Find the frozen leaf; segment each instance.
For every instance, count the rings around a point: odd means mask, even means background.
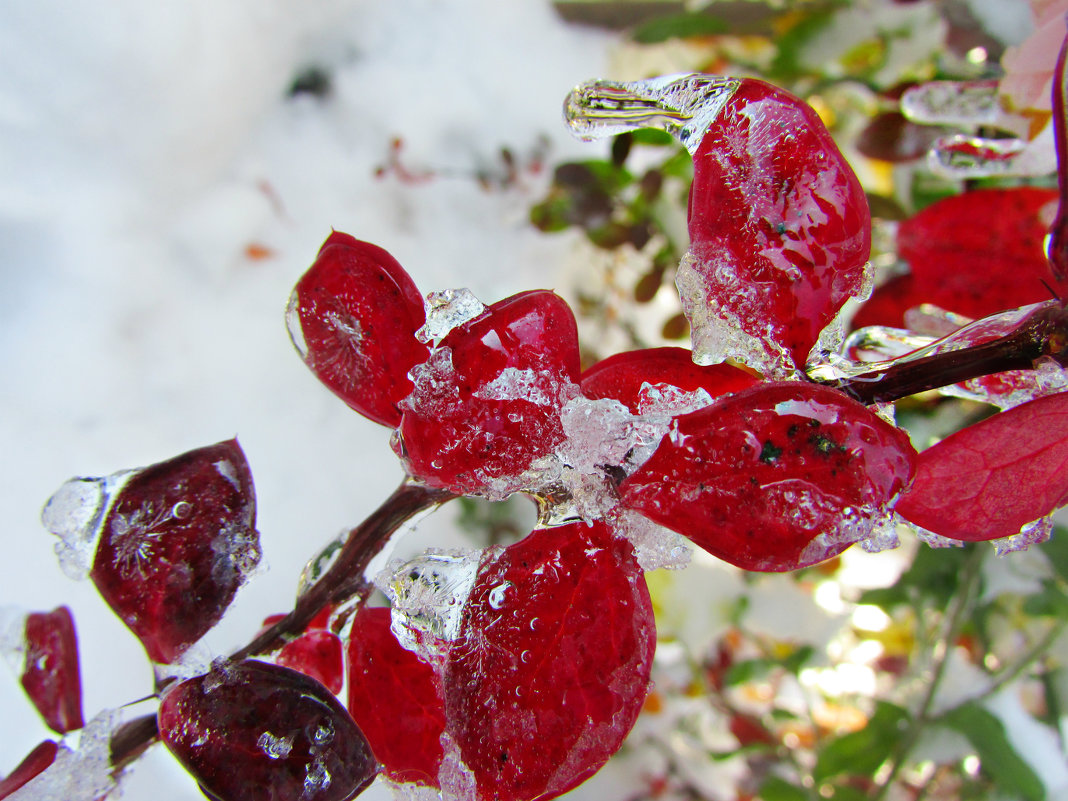
[[[349,677],[348,708],[366,737],[386,776],[396,782],[436,786],[443,753],[440,740],[444,727],[444,709],[438,686],[440,681],[430,666],[399,644],[391,629],[390,609],[364,607],[354,616],[347,653]]]
[[[362,733],[344,707],[322,684],[296,671],[254,660],[237,663],[219,663],[208,674],[171,686],[162,696],[159,712],[160,737],[171,752],[195,778],[210,797],[219,801],[259,801],[266,798],[297,799],[304,801],[349,801],[371,782],[379,769]]]
[[[101,713],[76,734],[76,748],[68,747],[68,738],[57,748],[52,763],[9,796],[9,801],[101,801],[116,789],[110,758],[111,738],[121,717],[116,711]],[[40,756],[43,762],[48,755],[46,750]]]
[[[54,741],[46,740],[34,748],[7,776],[0,780],[0,800],[9,797],[17,790],[46,769],[55,761],[58,749],[58,745]]]
[[[964,429],[919,454],[916,477],[910,490],[902,496],[896,510],[906,519],[940,535],[966,541],[981,541],[1014,536],[1025,526],[1068,503],[1068,393],[1058,393],[1017,406]]]
[[[81,728],[84,724],[82,709],[81,686],[76,633],[70,610],[64,606],[47,613],[31,613],[26,617],[24,629],[25,638],[23,667],[20,681],[28,696],[52,730],[61,733]]]
[[[551,291],[539,290],[521,293],[491,306],[482,314],[452,329],[426,364],[412,370],[413,392],[399,404],[403,415],[394,446],[410,475],[430,485],[463,494],[479,494],[498,499],[538,482],[530,472],[535,460],[550,454],[563,438],[559,415],[560,406],[578,391],[574,386],[580,372],[576,322],[568,305]]]
[[[428,349],[414,335],[426,321],[423,300],[413,281],[392,256],[382,249],[335,231],[324,243],[315,262],[295,286],[287,312],[287,322],[292,340],[303,360],[319,379],[354,410],[378,423],[394,428],[401,420],[396,404],[412,390],[407,371],[427,359]]]
[[[202,448],[132,473],[113,498],[102,520],[91,576],[101,594],[128,627],[139,637],[154,662],[170,663],[218,622],[239,588],[260,558],[252,479],[244,455],[235,439]]]
[[[591,776],[619,747],[632,726],[646,696],[655,642],[654,620],[647,590],[629,544],[600,522],[590,526],[578,523],[558,528],[536,530],[519,543],[485,556],[474,588],[465,607],[460,637],[449,648],[443,674],[447,730],[458,749],[459,763],[474,777],[481,797],[509,801],[548,799],[560,795]]]
[[[675,419],[668,436],[649,460],[619,487],[623,504],[680,533],[715,556],[748,570],[775,571],[791,570],[831,558],[854,543],[876,535],[884,528],[896,496],[908,485],[916,456],[906,436],[867,408],[824,386],[792,383],[764,383],[717,401],[710,407]]]

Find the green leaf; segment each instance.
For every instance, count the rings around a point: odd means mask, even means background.
[[[923,547],[918,550],[912,564],[893,586],[864,592],[859,599],[859,603],[888,607],[900,604],[910,604],[919,599],[927,599],[937,606],[944,607],[956,592],[962,570],[974,546],[959,548],[942,548],[938,549]]]
[[[954,709],[943,718],[943,722],[967,738],[976,749],[984,772],[988,774],[1005,794],[1030,801],[1043,801],[1046,797],[1044,786],[1032,769],[1015,751],[1007,737],[1003,723],[994,715],[977,703],[968,703]]]
[[[760,788],[759,797],[762,801],[810,801],[810,797],[803,789],[776,776],[769,776]]]
[[[811,14],[775,39],[778,51],[769,71],[769,77],[778,82],[788,82],[807,73],[806,69],[802,67],[803,52],[809,43],[819,32],[833,21],[833,11],[818,11]]]
[[[669,39],[720,34],[728,31],[729,27],[722,19],[700,12],[691,12],[654,19],[637,27],[631,34],[633,40],[641,44],[652,44],[662,42]]]
[[[1057,575],[1063,580],[1068,582],[1068,531],[1062,526],[1056,526],[1049,540],[1039,546],[1041,550],[1047,557]]]
[[[1052,581],[1043,582],[1043,587],[1041,591],[1027,597],[1024,603],[1023,611],[1030,616],[1049,616],[1059,618],[1068,618],[1068,596]]]
[[[676,143],[675,138],[665,131],[648,128],[643,128],[631,132],[633,139],[633,144],[637,145],[663,147],[672,145]]]
[[[908,724],[909,714],[905,709],[888,702],[881,701],[876,704],[875,712],[864,729],[844,735],[830,742],[820,751],[813,776],[818,783],[841,774],[872,775],[894,750]]]

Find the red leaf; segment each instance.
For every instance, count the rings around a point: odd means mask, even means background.
[[[942,536],[967,541],[984,541],[1017,534],[1022,526],[1040,518],[1068,503],[1068,392],[1033,400],[959,431],[919,454],[918,469],[912,487],[901,498],[896,509],[903,518]]]
[[[25,627],[26,650],[21,684],[49,727],[60,734],[84,727],[76,632],[70,610],[64,606],[47,613],[32,613],[27,616]]]
[[[342,690],[344,675],[343,648],[340,638],[332,632],[321,629],[311,629],[285,645],[277,655],[277,664],[297,670],[317,680],[329,689],[331,693],[337,694]]]
[[[647,693],[656,633],[649,594],[628,542],[614,536],[605,524],[577,524],[536,531],[482,565],[466,606],[460,636],[447,653],[444,675],[444,691],[448,729],[466,766],[472,771],[482,798],[510,801],[555,798],[591,776],[618,750],[637,717]]]
[[[45,770],[54,762],[59,747],[54,741],[46,740],[37,746],[4,778],[0,782],[0,799],[6,798]]]
[[[692,413],[675,418],[674,427],[647,462],[620,486],[623,504],[684,535],[714,555],[746,570],[791,571],[832,557],[869,534],[887,512],[887,504],[907,485],[916,456],[905,434],[877,417],[871,410],[830,388],[801,382],[762,383]]]
[[[438,686],[438,680],[432,668],[398,643],[391,630],[391,611],[387,608],[363,607],[353,619],[348,650],[349,683],[348,707],[388,777],[397,782],[438,786],[438,775],[443,753],[440,739],[444,726],[444,710]]]
[[[259,556],[258,534],[255,530],[255,503],[251,473],[236,439],[199,449],[135,472],[122,485],[103,522],[90,576],[103,597],[128,627],[139,637],[154,662],[170,663],[219,621]]]

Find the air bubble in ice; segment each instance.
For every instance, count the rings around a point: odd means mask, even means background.
[[[424,343],[436,345],[454,328],[482,314],[487,307],[467,288],[460,288],[432,292],[427,295],[425,303],[426,313],[426,322],[416,333],[416,337]]]
[[[292,749],[294,737],[292,734],[284,737],[276,736],[268,731],[264,731],[257,740],[257,745],[266,756],[271,759],[279,759],[288,757]]]
[[[463,609],[475,582],[480,562],[478,553],[447,552],[429,552],[408,562],[388,568],[375,582],[392,602],[392,629],[401,645],[431,662],[440,657],[440,647],[445,643],[453,641],[459,636]]]
[[[505,602],[505,596],[508,590],[512,588],[513,584],[509,581],[505,581],[491,589],[488,595],[488,602],[491,608],[497,610],[501,609]]]
[[[62,485],[47,502],[42,512],[41,521],[45,528],[62,540],[54,547],[63,571],[71,578],[79,580],[87,576],[91,568],[105,513],[117,491],[134,471],[125,471],[103,478],[74,478]]]

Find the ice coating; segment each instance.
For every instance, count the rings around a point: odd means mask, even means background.
[[[107,711],[94,718],[81,730],[68,736],[58,750],[54,762],[43,772],[32,779],[8,797],[8,801],[98,801],[112,793],[116,788],[110,761],[111,738],[120,722],[119,711]]]
[[[484,312],[487,307],[471,291],[465,288],[434,291],[426,295],[426,322],[415,334],[420,341],[435,346],[454,328],[476,317]]]
[[[41,516],[42,525],[61,540],[54,548],[64,573],[72,579],[81,580],[87,577],[91,568],[101,530],[104,514],[116,493],[134,471],[121,471],[107,477],[99,478],[80,477],[71,479],[62,485],[45,504]]]
[[[618,509],[607,519],[615,531],[629,540],[634,548],[635,557],[642,570],[647,571],[658,569],[681,569],[689,565],[692,557],[692,548],[687,540],[680,534],[656,523],[641,515],[627,509]]]
[[[429,552],[406,563],[392,566],[376,579],[376,584],[391,600],[394,634],[401,645],[433,664],[440,661],[445,649],[459,634],[464,606],[475,582],[480,562],[480,554],[476,552]]]
[[[664,76],[638,82],[591,81],[576,87],[567,97],[564,104],[565,121],[576,136],[588,140],[604,138],[640,128],[658,128],[672,134],[694,155],[706,132],[740,83],[739,79],[695,73]]]
[[[1029,546],[1046,542],[1053,533],[1054,523],[1052,516],[1045,516],[1022,527],[1019,533],[1008,537],[996,539],[991,541],[995,548],[996,556],[1004,556],[1012,552],[1027,550]]]
[[[304,595],[330,568],[338,558],[351,533],[351,530],[347,530],[331,541],[307,562],[300,575],[298,582],[297,597]]]
[[[942,125],[979,126],[995,124],[1003,113],[997,94],[998,81],[930,81],[909,88],[902,95],[900,101],[900,111],[908,120],[921,124]]]

